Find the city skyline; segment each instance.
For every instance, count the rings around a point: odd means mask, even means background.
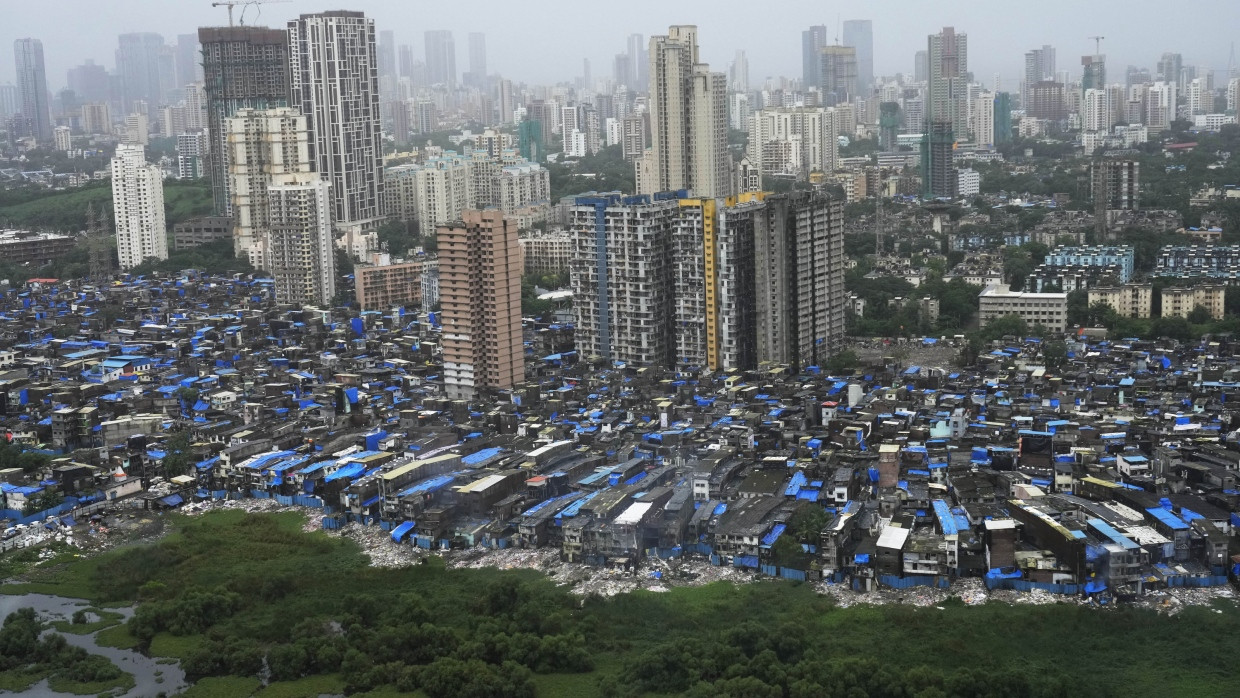
[[[1130,64],[1153,69],[1163,51],[1183,54],[1185,63],[1225,71],[1233,38],[1240,26],[1218,1],[1189,0],[1176,15],[1116,31],[1116,23],[1100,9],[1054,1],[1051,7],[1025,10],[968,2],[929,12],[910,0],[897,0],[879,16],[864,12],[830,17],[807,1],[780,5],[783,11],[757,25],[737,20],[739,14],[699,0],[680,4],[674,12],[647,0],[638,0],[624,17],[597,31],[557,31],[559,52],[528,51],[528,36],[552,27],[532,22],[494,2],[494,11],[477,12],[477,4],[404,9],[371,0],[358,0],[347,5],[375,20],[377,30],[393,31],[397,44],[413,46],[413,56],[424,56],[424,32],[438,30],[454,32],[458,67],[468,66],[468,33],[485,33],[489,71],[517,81],[541,84],[572,80],[580,70],[580,58],[590,59],[596,76],[606,75],[616,53],[621,52],[630,33],[657,34],[673,23],[698,24],[700,35],[712,38],[702,46],[702,61],[726,68],[737,49],[747,51],[753,86],[773,77],[801,76],[800,33],[809,25],[826,24],[829,44],[843,38],[844,21],[873,19],[874,74],[913,73],[913,53],[924,48],[925,36],[949,25],[971,36],[971,66],[980,81],[990,82],[996,73],[1002,78],[1001,90],[1015,91],[1024,74],[1024,52],[1045,45],[1053,45],[1075,78],[1080,72],[1078,57],[1095,53],[1090,35],[1105,35],[1101,50],[1113,69]],[[103,6],[78,0],[64,0],[65,12],[42,13],[22,5],[5,9],[11,20],[0,27],[0,40],[8,45],[20,38],[38,38],[44,42],[49,88],[54,92],[64,86],[67,70],[91,59],[114,70],[118,35],[129,33],[159,32],[169,44],[200,26],[227,26],[227,12],[208,3],[157,4],[144,0],[122,0]],[[332,9],[299,0],[291,3],[248,7],[244,18],[249,25],[279,27],[298,15]],[[566,3],[554,1],[544,10],[559,22],[571,16]],[[15,81],[14,66],[7,60],[0,61],[0,83]],[[1132,10],[1148,4],[1150,17],[1157,10],[1152,2],[1137,2]],[[1222,21],[1198,22],[1212,12]],[[898,22],[883,20],[884,16],[912,17]],[[566,12],[553,11],[562,4]]]

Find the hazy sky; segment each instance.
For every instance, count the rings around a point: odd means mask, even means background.
[[[297,0],[248,9],[246,23],[279,26],[296,14],[343,8],[361,10],[375,19],[378,30],[394,30],[398,43],[410,43],[421,58],[423,31],[448,28],[456,33],[457,70],[467,70],[467,31],[483,31],[487,36],[489,71],[520,81],[548,84],[580,75],[582,58],[590,58],[594,77],[611,74],[613,56],[622,50],[628,33],[662,34],[670,24],[698,24],[702,58],[716,70],[725,71],[738,48],[747,52],[753,86],[769,76],[801,76],[800,31],[811,24],[827,24],[834,37],[839,20],[873,19],[876,73],[912,72],[914,52],[926,47],[926,35],[948,24],[969,35],[969,65],[976,79],[989,85],[998,71],[1007,90],[1018,89],[1025,51],[1049,43],[1057,48],[1058,69],[1080,74],[1080,56],[1094,51],[1089,35],[1103,35],[1110,82],[1121,81],[1127,64],[1153,68],[1162,51],[1183,53],[1184,64],[1215,67],[1218,84],[1224,84],[1231,44],[1240,34],[1240,13],[1235,0],[1128,0],[1124,2],[957,0],[930,8],[928,0],[886,0],[880,3],[848,3],[848,12],[818,0],[777,0],[770,2],[723,0],[624,0],[601,3],[566,0],[456,0],[345,0],[326,4],[312,0]],[[11,46],[14,39],[29,36],[43,40],[50,90],[64,87],[66,69],[89,58],[113,69],[117,33],[154,30],[173,43],[177,34],[194,33],[197,27],[227,24],[226,9],[211,7],[211,0],[48,0],[44,2],[0,1],[0,83],[14,80]]]

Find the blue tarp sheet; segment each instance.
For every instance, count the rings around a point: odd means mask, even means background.
[[[407,521],[398,525],[391,533],[391,539],[396,542],[401,542],[405,535],[414,528],[415,522]]]
[[[169,507],[174,507],[183,503],[183,498],[178,494],[173,494],[162,498],[159,501]]]

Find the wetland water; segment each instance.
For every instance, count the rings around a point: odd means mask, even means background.
[[[174,696],[189,687],[179,663],[158,664],[155,658],[146,656],[135,650],[101,647],[96,642],[96,633],[85,635],[61,633],[69,644],[83,648],[89,653],[106,657],[122,670],[134,676],[135,686],[123,695],[127,698],[149,697],[164,693]],[[20,595],[0,595],[0,620],[21,608],[32,607],[43,621],[70,620],[76,611],[91,606],[86,600],[39,594],[24,594]],[[44,680],[28,689],[23,694],[54,697],[71,697],[75,694],[52,692]],[[106,609],[123,615],[122,623],[133,614],[133,607]],[[0,695],[13,695],[1,691]]]

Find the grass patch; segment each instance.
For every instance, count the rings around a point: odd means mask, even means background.
[[[38,682],[47,677],[47,672],[35,672],[15,670],[0,672],[0,691],[7,691],[15,693],[22,693]]]
[[[71,621],[61,620],[52,621],[51,624],[57,631],[77,635],[88,635],[98,631],[118,625],[124,617],[121,613],[89,607],[82,610],[97,615],[99,620],[85,623],[75,623]]]
[[[139,639],[132,636],[125,625],[117,625],[100,631],[95,638],[96,644],[102,647],[108,647],[122,649],[132,649],[137,647],[142,643]]]
[[[172,658],[184,660],[202,644],[202,638],[198,636],[177,636],[166,633],[158,633],[150,642],[149,652],[151,656]]]
[[[246,698],[250,696],[261,686],[261,682],[256,678],[244,677],[211,677],[200,680],[181,694],[185,698]]]
[[[130,673],[122,673],[119,678],[108,681],[81,682],[59,676],[52,676],[49,680],[49,687],[52,691],[71,693],[78,695],[96,695],[108,691],[116,690],[120,693],[127,692],[135,686],[135,678]]]
[[[454,570],[431,564],[399,569],[372,569],[353,542],[319,533],[305,534],[300,514],[251,515],[232,509],[194,518],[172,517],[179,532],[158,544],[115,551],[38,573],[43,582],[86,588],[81,596],[95,601],[140,601],[135,624],[98,631],[99,644],[139,642],[134,636],[151,637],[150,654],[185,659],[181,667],[204,678],[185,695],[247,696],[260,688],[257,680],[225,676],[257,674],[263,655],[276,675],[312,677],[271,684],[260,695],[280,697],[340,692],[345,683],[371,696],[408,695],[420,682],[456,685],[473,681],[475,694],[498,693],[509,680],[545,695],[595,696],[607,690],[743,694],[756,692],[729,680],[752,680],[788,695],[792,676],[806,676],[802,692],[871,694],[914,686],[975,695],[1056,694],[1125,695],[1228,695],[1228,670],[1240,649],[1240,611],[1235,604],[1186,609],[1171,617],[1133,608],[1097,610],[1070,603],[1046,606],[997,604],[923,609],[899,605],[838,607],[807,584],[774,581],[739,585],[724,583],[579,600],[534,571]],[[594,664],[576,662],[573,648],[590,651]],[[1132,637],[1158,638],[1158,642],[1131,642]],[[406,667],[422,666],[412,679]]]
[[[536,696],[572,696],[576,698],[595,698],[602,695],[598,687],[599,675],[596,671],[582,674],[535,674],[532,678]]]
[[[345,690],[345,683],[339,675],[333,674],[311,676],[292,681],[273,682],[256,693],[254,698],[316,698],[322,694],[343,694]]]

